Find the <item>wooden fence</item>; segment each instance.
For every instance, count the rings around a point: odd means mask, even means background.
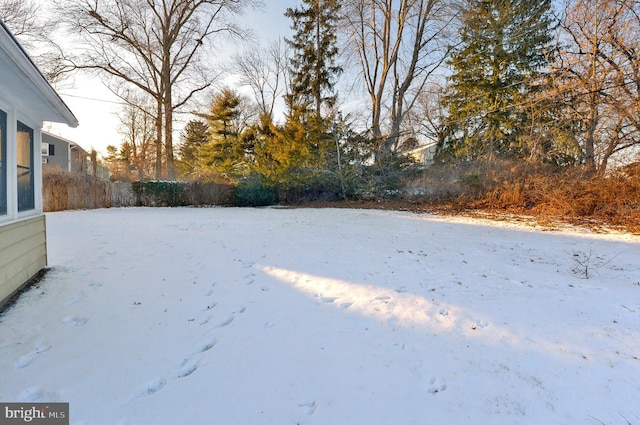
[[[46,170],[43,175],[43,208],[45,212],[80,209],[91,209],[115,207],[144,206],[221,205],[231,205],[233,197],[231,186],[224,184],[192,182],[138,182],[134,183],[124,182],[113,182],[96,178],[92,176],[76,174],[58,170]]]
[[[131,206],[136,205],[130,183],[113,182],[96,178],[91,176],[70,173],[56,170],[57,171],[46,171],[43,176],[43,208],[45,212],[79,209],[90,209]]]

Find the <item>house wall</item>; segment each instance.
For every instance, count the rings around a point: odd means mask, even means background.
[[[46,133],[42,133],[42,143],[46,143],[53,146],[53,155],[48,154],[43,156],[43,170],[59,168],[66,171],[70,171],[70,153],[69,142],[54,137]]]
[[[44,132],[42,134],[42,142],[54,147],[53,148],[53,156],[50,148],[47,153],[43,153],[43,161],[42,166],[43,170],[56,169],[61,169],[75,174],[90,175],[94,175],[98,178],[108,180],[109,178],[109,171],[107,167],[100,163],[94,164],[89,153],[77,144],[54,135]]]
[[[42,198],[42,126],[44,121],[65,123],[72,127],[79,125],[77,119],[32,61],[27,53],[0,18],[0,103],[3,139],[2,168],[5,172],[0,173],[0,194],[3,200],[0,205],[0,304],[46,266],[46,230]]]
[[[435,155],[437,151],[437,143],[432,143],[432,144],[421,146],[407,153],[409,157],[410,157],[419,164],[426,165],[432,164],[434,160]]]
[[[0,179],[0,184],[4,185],[7,204],[7,210],[4,214],[0,214],[0,305],[32,278],[47,265],[45,218],[42,211],[42,195],[41,132],[39,122],[23,112],[13,107],[0,90],[0,109],[7,114],[6,133],[6,179]],[[33,182],[33,205],[21,209],[18,200],[18,187],[19,183],[17,169],[18,154],[16,145],[17,140],[18,121],[32,129],[33,138],[31,147],[34,156],[31,170]]]
[[[47,263],[46,242],[45,236],[46,232],[46,225],[45,216],[42,215],[6,225],[0,227],[0,305],[45,267]]]

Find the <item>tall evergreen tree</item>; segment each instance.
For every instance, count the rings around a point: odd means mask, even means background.
[[[234,90],[225,88],[215,95],[212,101],[209,113],[205,118],[209,127],[208,142],[200,146],[197,153],[199,169],[221,174],[226,178],[232,179],[246,172],[251,155],[247,148],[243,134],[248,126],[246,121],[245,104],[242,97]]]
[[[197,174],[197,154],[200,147],[208,142],[208,132],[209,128],[207,124],[200,120],[191,120],[186,124],[184,129],[181,134],[181,143],[178,149],[179,157],[176,164],[181,177],[189,177]]]
[[[449,63],[453,72],[448,79],[448,91],[443,103],[448,112],[446,123],[447,135],[441,148],[451,150],[455,155],[468,158],[491,157],[498,155],[522,156],[529,150],[524,142],[525,131],[530,131],[532,98],[540,86],[549,60],[552,18],[551,11],[551,0],[532,1],[526,0],[467,0],[462,17],[459,46],[455,49]]]
[[[302,0],[299,7],[286,9],[285,15],[291,19],[294,32],[292,39],[285,40],[291,49],[290,70],[291,81],[288,93],[285,98],[288,109],[285,124],[280,128],[275,128],[271,157],[277,166],[279,179],[285,185],[299,180],[300,176],[311,170],[324,168],[326,164],[326,152],[330,147],[331,140],[328,134],[329,124],[333,117],[333,111],[337,98],[335,90],[336,80],[343,69],[336,63],[338,52],[336,31],[340,7],[339,0]]]
[[[300,108],[311,113],[317,121],[323,118],[323,106],[330,108],[334,106],[337,98],[335,91],[336,79],[343,70],[336,62],[338,52],[336,30],[340,5],[338,0],[302,0],[302,6],[285,10],[285,15],[292,20],[293,38],[287,41],[293,52],[293,56],[290,63],[291,67],[292,80],[288,102],[290,109]]]

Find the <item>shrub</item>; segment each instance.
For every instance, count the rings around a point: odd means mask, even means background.
[[[269,186],[263,176],[257,173],[251,173],[239,181],[234,190],[234,204],[238,206],[265,206],[274,204],[276,199],[273,187]]]
[[[132,183],[132,187],[136,200],[137,206],[182,206],[190,204],[183,195],[186,183],[171,181],[137,181]]]
[[[230,205],[233,203],[232,194],[232,189],[231,185],[223,183],[205,182],[196,181],[189,183],[186,187],[186,196],[188,197],[190,205],[198,206],[203,205]]]
[[[288,180],[286,184],[281,184],[275,185],[276,200],[280,202],[291,203],[299,203],[315,201],[335,201],[343,198],[339,176],[331,170],[315,169],[305,169],[296,171],[297,178]]]
[[[156,181],[138,181],[131,184],[136,200],[136,205],[153,207],[158,206],[168,206],[173,207],[177,206],[198,205],[226,205],[231,203],[231,188],[229,185],[220,183],[198,182]]]

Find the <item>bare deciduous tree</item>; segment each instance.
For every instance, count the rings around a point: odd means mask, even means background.
[[[453,17],[449,7],[451,2],[440,0],[347,0],[343,6],[345,31],[350,53],[357,57],[364,86],[370,100],[370,121],[372,137],[379,143],[379,150],[383,153],[394,152],[400,145],[401,129],[405,118],[417,102],[420,94],[425,86],[444,61],[448,52],[447,32]]]
[[[247,86],[252,90],[255,100],[259,107],[261,116],[268,118],[272,122],[277,99],[288,91],[289,83],[288,52],[287,45],[279,39],[268,46],[267,50],[262,50],[258,47],[251,48],[233,57],[234,67],[241,77],[240,84]]]
[[[55,84],[63,79],[66,70],[61,63],[61,50],[54,37],[58,22],[54,20],[44,18],[43,8],[32,0],[0,0],[0,17],[24,47],[43,73],[48,81]]]
[[[155,169],[154,162],[155,158],[154,151],[154,145],[156,137],[155,130],[155,118],[153,112],[153,102],[149,102],[148,96],[139,96],[132,95],[118,116],[121,123],[120,132],[123,137],[122,151],[126,151],[128,162],[135,170],[139,180],[152,176]]]
[[[565,119],[575,123],[573,137],[581,156],[580,160],[589,168],[604,172],[612,156],[640,143],[640,52],[637,47],[640,42],[639,2],[631,0],[598,0],[589,3],[573,0],[568,3],[561,30],[565,46],[561,49],[557,66],[556,94],[564,106],[566,113]]]
[[[215,76],[205,70],[202,56],[203,46],[219,34],[239,34],[243,31],[231,19],[247,7],[260,4],[260,0],[56,0],[59,18],[78,39],[81,44],[78,54],[67,58],[73,68],[98,71],[125,82],[146,93],[156,102],[156,129],[158,144],[163,143],[164,173],[160,168],[162,163],[156,162],[156,177],[163,175],[170,179],[174,178],[173,129],[174,112],[189,102],[193,96],[211,86]]]
[[[11,30],[14,35],[22,39],[22,43],[26,46],[30,46],[30,42],[37,37],[44,37],[46,34],[46,25],[39,20],[38,13],[39,9],[33,1],[25,0],[2,0],[0,3],[0,17]]]

